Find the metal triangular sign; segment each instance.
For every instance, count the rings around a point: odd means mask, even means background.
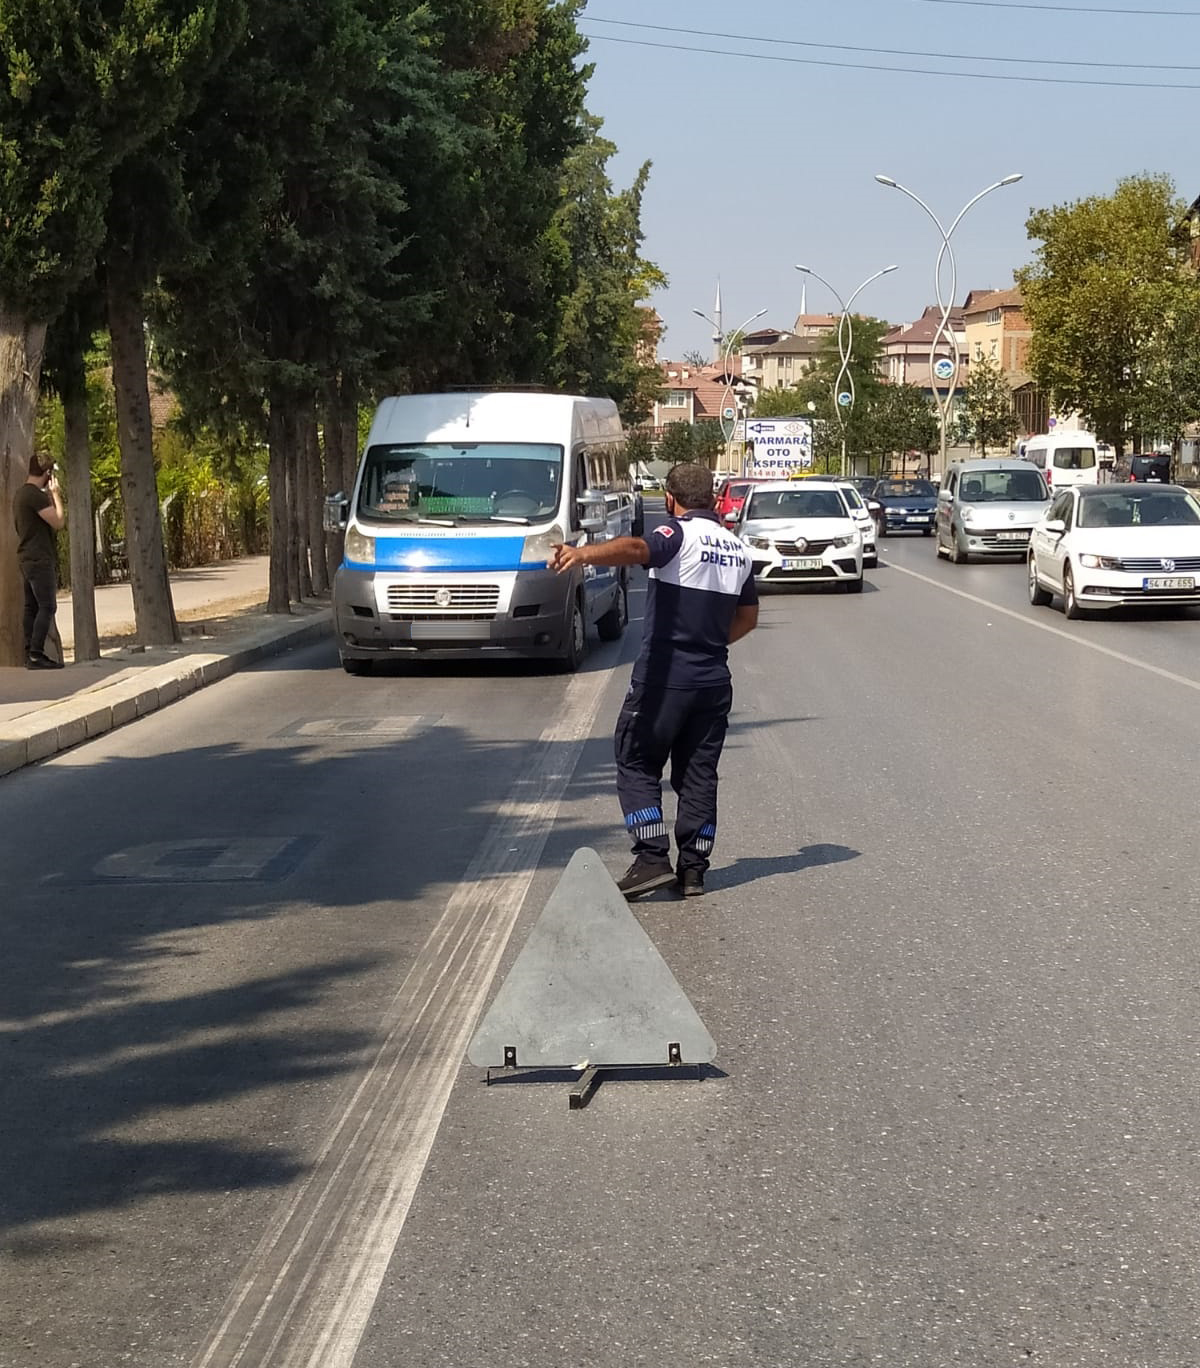
[[[678,1045],[676,1063],[701,1064],[713,1061],[717,1049],[701,1019],[634,915],[596,851],[586,848],[576,851],[467,1050],[472,1065],[496,1069],[515,1062],[517,1067],[566,1068],[666,1065]]]

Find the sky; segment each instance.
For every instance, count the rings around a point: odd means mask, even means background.
[[[1021,183],[992,192],[972,209],[954,235],[961,301],[968,289],[1005,288],[1034,252],[1024,227],[1031,210],[1111,192],[1121,178],[1146,171],[1166,172],[1188,203],[1200,195],[1200,0],[1057,0],[1020,4],[1012,0],[768,0],[734,6],[723,0],[589,0],[580,22],[595,66],[588,103],[620,150],[609,167],[617,187],[627,185],[645,160],[653,165],[643,211],[646,256],[664,269],[670,285],[651,300],[667,324],[659,355],[677,358],[694,347],[710,354],[712,329],[690,311],[711,312],[719,276],[727,329],[765,307],[761,323],[790,328],[801,305],[801,263],[821,273],[845,299],[874,271],[895,263],[899,269],[865,288],[854,310],[909,323],[933,300],[938,231],[916,203],[874,181],[881,171],[915,192],[947,226],[974,194],[1011,173],[1024,173]],[[835,312],[837,302],[821,284],[809,281],[807,312]],[[854,69],[854,65],[925,68],[949,75]],[[945,57],[890,56],[846,47],[949,54]],[[801,60],[765,60],[726,54],[737,51]],[[642,45],[719,49],[717,54]],[[1124,83],[1119,86],[1051,83],[1055,81]],[[1039,77],[1040,82],[983,77]]]

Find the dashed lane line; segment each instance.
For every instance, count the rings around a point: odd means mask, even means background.
[[[1195,691],[1200,691],[1200,680],[1193,679],[1151,664],[1119,651],[1082,638],[1072,632],[1038,621],[1019,611],[1005,607],[963,590],[952,587],[932,577],[905,567],[889,560],[888,567],[943,591],[1011,618],[1027,626],[1059,637],[1076,645]]]

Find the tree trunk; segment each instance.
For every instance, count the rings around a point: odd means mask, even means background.
[[[350,495],[343,478],[344,457],[343,452],[344,436],[340,410],[338,382],[334,381],[327,386],[324,396],[323,407],[325,490],[327,495],[341,494]],[[344,532],[327,533],[325,542],[327,574],[331,577],[342,561],[344,552]]]
[[[268,479],[270,526],[268,613],[286,614],[290,612],[288,582],[288,538],[286,428],[286,411],[282,394],[276,390],[271,390],[268,419]]]
[[[34,444],[35,418],[47,324],[30,319],[0,304],[0,666],[20,666],[24,664],[23,619],[23,590],[16,552],[16,536],[12,513],[13,499],[27,477]]]
[[[358,416],[359,400],[358,386],[354,381],[342,379],[339,392],[339,415],[342,429],[343,481],[342,487],[349,497],[353,489],[359,462]]]
[[[286,436],[288,531],[288,587],[290,600],[300,602],[305,596],[305,583],[307,576],[303,567],[305,556],[305,525],[302,515],[302,490],[299,479],[301,465],[299,457],[300,427],[297,418],[297,405],[293,396],[286,400],[284,428]]]
[[[60,380],[65,422],[65,441],[72,604],[75,661],[97,660],[100,656],[95,599],[95,539],[91,483],[91,456],[86,371],[82,352],[75,352]]]
[[[126,546],[138,642],[143,645],[166,646],[179,640],[168,575],[156,480],[142,299],[132,272],[123,258],[116,254],[108,263],[107,298],[119,443]]]
[[[329,580],[323,524],[324,481],[316,407],[314,402],[306,402],[301,420],[304,438],[303,453],[307,477],[306,492],[306,504],[313,593],[318,597],[326,595],[329,589]]]

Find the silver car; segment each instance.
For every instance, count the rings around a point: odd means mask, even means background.
[[[974,459],[955,463],[946,470],[939,490],[936,517],[936,549],[938,556],[945,555],[954,563],[962,564],[972,557],[1026,556],[1032,528],[1042,518],[1051,498],[1043,476],[1031,462],[1011,459]]]

